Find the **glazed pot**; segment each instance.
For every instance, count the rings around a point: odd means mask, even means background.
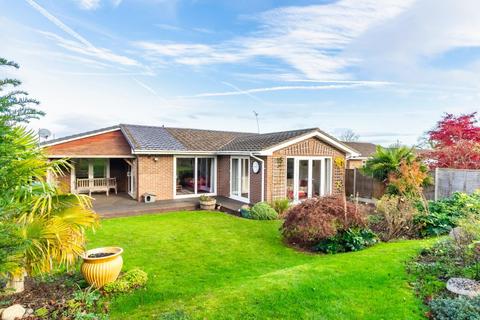
[[[97,288],[101,288],[106,284],[113,282],[118,278],[123,265],[123,260],[121,254],[123,253],[123,249],[119,247],[105,247],[101,248],[98,248],[86,251],[82,256],[83,262],[81,266],[81,271],[86,281],[91,285]],[[112,254],[107,256],[99,256],[102,254]],[[98,257],[88,257],[92,255],[97,255]]]
[[[200,208],[204,210],[215,210],[216,203],[216,199],[211,199],[209,200],[200,200]]]

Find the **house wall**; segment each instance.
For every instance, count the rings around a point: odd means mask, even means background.
[[[358,168],[356,169],[363,167],[364,163],[365,160],[359,159],[350,159],[346,161],[348,162],[347,163],[346,168],[349,169],[353,169]]]
[[[284,199],[286,196],[286,160],[287,156],[331,156],[333,159],[333,194],[344,194],[345,176],[345,153],[325,143],[317,138],[310,138],[277,151],[273,155],[268,157],[266,169],[267,185],[266,200],[270,202],[277,199]],[[337,163],[341,164],[338,167]]]
[[[131,148],[120,130],[116,131],[108,132],[89,137],[79,139],[45,147],[45,150],[48,155],[53,157],[58,156],[66,156],[70,157],[79,156],[100,156],[104,155],[119,156],[131,156]]]
[[[250,202],[252,203],[256,203],[262,201],[261,195],[262,193],[262,163],[254,158],[250,158]],[[252,169],[252,165],[253,161],[258,161],[260,165],[260,169],[258,173],[256,174],[254,173]],[[267,157],[259,157],[265,162],[266,158]]]
[[[230,197],[230,156],[218,156],[217,159],[217,194],[221,196]]]
[[[71,174],[70,170],[64,170],[63,175],[55,177],[55,182],[60,191],[66,193],[70,193],[71,191]]]
[[[146,155],[138,156],[137,177],[137,198],[139,201],[144,193],[148,193],[155,194],[157,200],[164,200],[173,198],[174,185],[173,180],[173,163],[174,159],[173,155],[158,155],[152,156]]]

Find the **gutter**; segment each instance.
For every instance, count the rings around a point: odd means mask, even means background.
[[[250,157],[251,157],[256,160],[260,162],[261,162],[262,173],[261,186],[261,201],[264,202],[264,195],[265,183],[264,185],[265,177],[265,171],[264,160],[252,154],[254,153],[250,152]]]

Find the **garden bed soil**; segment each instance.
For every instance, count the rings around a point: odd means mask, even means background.
[[[107,252],[109,253],[105,252],[99,252],[101,253],[96,253],[88,255],[88,258],[101,258],[110,256],[115,254],[116,253]]]
[[[44,307],[49,311],[65,309],[67,300],[71,298],[74,291],[79,288],[74,285],[77,279],[71,275],[62,275],[52,279],[37,280],[39,279],[26,278],[25,283],[25,289],[23,292],[9,295],[0,296],[0,308],[5,308],[14,304],[20,304],[27,309],[31,308],[31,309],[36,310]],[[32,314],[28,319],[42,319]]]

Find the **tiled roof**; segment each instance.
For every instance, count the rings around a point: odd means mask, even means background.
[[[261,134],[240,132],[205,130],[184,128],[175,128],[126,124],[120,124],[120,125],[87,132],[45,142],[44,144],[51,144],[60,143],[68,140],[116,129],[121,129],[125,137],[133,150],[137,151],[176,152],[243,152],[253,152],[266,150],[307,134],[317,132],[341,145],[342,143],[317,128],[312,128],[278,132]],[[348,146],[344,144],[346,150],[350,150]]]
[[[244,136],[238,137],[222,147],[219,151],[258,151],[265,150],[295,138],[311,132],[318,131],[318,129],[314,128],[305,129],[288,131],[270,133],[262,134],[252,134]]]
[[[372,143],[364,142],[343,142],[343,143],[356,150],[360,153],[360,157],[369,157],[376,152],[376,145]]]
[[[168,132],[188,150],[201,151],[216,151],[221,150],[223,146],[239,138],[251,136],[252,133],[223,131],[207,130],[181,128],[165,128]]]
[[[182,143],[169,133],[169,132],[165,127],[147,126],[139,125],[121,124],[120,126],[126,137],[133,149],[142,150],[152,150],[175,151],[184,151],[189,150]]]

